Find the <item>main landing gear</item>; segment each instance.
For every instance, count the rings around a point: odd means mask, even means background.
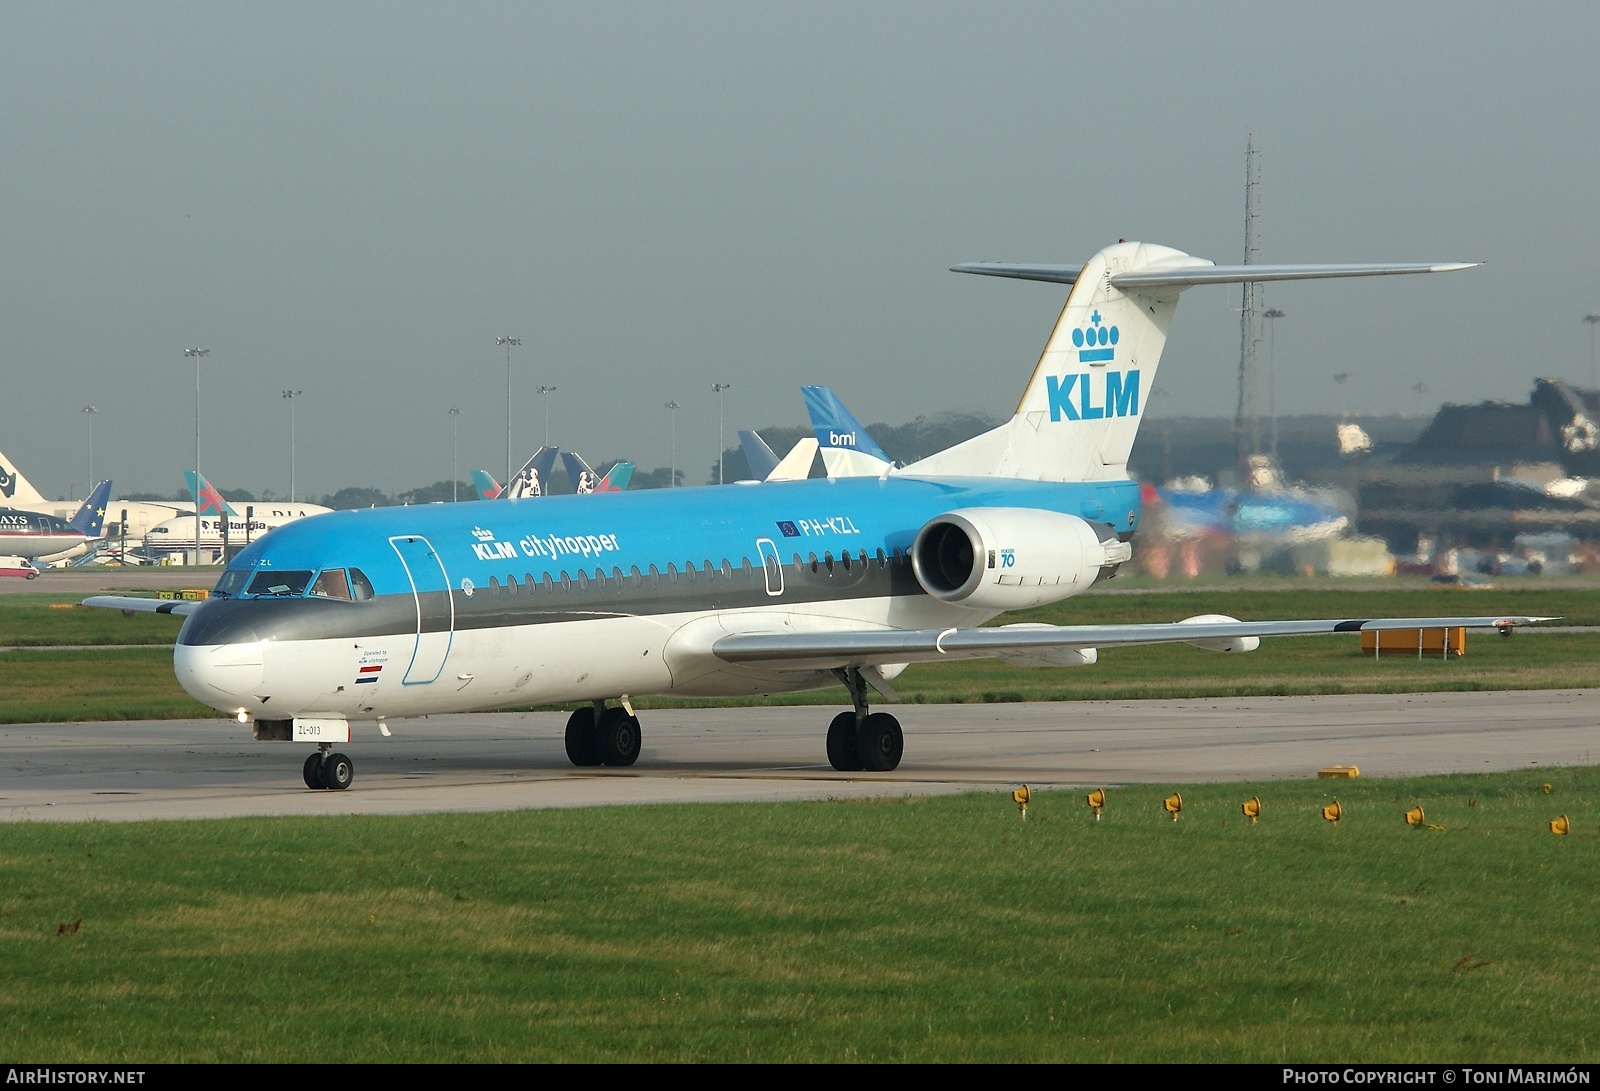
[[[630,766],[637,760],[642,744],[642,735],[638,718],[622,707],[607,708],[603,701],[596,701],[590,707],[578,709],[571,714],[566,727],[565,740],[567,755],[574,765],[582,767],[607,766]]]
[[[841,669],[837,672],[851,693],[854,708],[835,717],[829,727],[826,748],[829,761],[833,768],[840,771],[889,771],[897,768],[903,753],[903,734],[896,718],[886,713],[868,713],[866,683],[857,667]]]
[[[341,753],[331,753],[331,744],[319,744],[319,749],[311,754],[305,762],[303,773],[304,781],[308,788],[342,790],[348,788],[353,781],[353,763],[349,757]]]

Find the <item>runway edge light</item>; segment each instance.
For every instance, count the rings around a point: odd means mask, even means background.
[[[1570,833],[1571,827],[1569,817],[1563,814],[1549,823],[1551,832],[1554,834],[1564,836]]]
[[[1256,823],[1261,813],[1261,802],[1259,797],[1253,797],[1242,804],[1242,812],[1252,826]]]
[[[1176,822],[1182,809],[1183,805],[1181,794],[1176,792],[1163,801],[1163,807],[1170,814],[1172,821]]]
[[[1414,828],[1421,828],[1424,824],[1425,818],[1423,808],[1419,805],[1405,812],[1405,819],[1408,825]]]
[[[1335,825],[1342,819],[1343,815],[1342,806],[1336,798],[1332,803],[1322,808],[1321,813],[1325,820]]]
[[[1027,805],[1031,798],[1031,794],[1029,786],[1024,784],[1013,791],[1012,796],[1013,800],[1018,804],[1021,814],[1022,821],[1025,821],[1027,816]]]
[[[1086,802],[1093,814],[1096,821],[1100,821],[1106,798],[1104,789],[1095,789],[1086,795]]]

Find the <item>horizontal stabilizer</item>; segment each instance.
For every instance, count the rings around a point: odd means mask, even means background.
[[[201,600],[173,600],[104,595],[106,596],[93,596],[84,600],[81,605],[93,607],[117,609],[130,613],[135,612],[144,612],[185,616],[193,612],[203,604]]]
[[[1098,648],[1178,642],[1227,641],[1247,637],[1294,636],[1395,629],[1494,628],[1504,630],[1554,617],[1464,617],[1155,623],[1114,625],[996,627],[905,630],[768,633],[726,636],[716,641],[711,651],[719,660],[739,664],[763,663],[811,669],[882,663],[902,663],[984,658],[1074,648]]]
[[[1138,270],[1109,276],[1109,285],[1122,290],[1164,287],[1184,288],[1207,284],[1257,283],[1263,282],[1448,272],[1474,267],[1481,263],[1467,262],[1433,263],[1381,263],[1220,265],[1187,257],[1184,261],[1163,267],[1160,263]],[[1078,265],[1001,263],[964,263],[952,267],[950,271],[1073,285],[1083,268]]]

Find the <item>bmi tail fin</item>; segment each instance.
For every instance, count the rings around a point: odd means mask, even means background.
[[[471,472],[474,487],[478,494],[480,499],[495,499],[500,497],[503,490],[501,485],[486,471],[482,469],[476,469]]]
[[[881,476],[892,468],[893,463],[861,425],[854,418],[831,389],[825,386],[803,386],[802,391],[816,435],[828,477]]]
[[[600,481],[595,492],[621,492],[626,490],[631,481],[636,465],[634,461],[619,461],[612,466]]]
[[[1073,285],[1070,294],[1011,421],[899,471],[911,476],[998,476],[1051,481],[1091,481],[1123,478],[1147,397],[1152,387],[1180,292],[1198,285],[1438,272],[1467,268],[1473,263],[1293,265],[1217,265],[1170,248],[1126,241],[1106,248],[1082,266],[979,263],[954,266],[953,271]]]
[[[185,478],[199,514],[203,515],[208,514],[235,517],[237,513],[228,502],[203,475],[198,475],[193,471],[185,471]]]
[[[21,474],[15,463],[0,452],[0,506],[36,507],[50,502]]]

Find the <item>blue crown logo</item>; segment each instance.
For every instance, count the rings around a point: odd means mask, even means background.
[[[1119,342],[1119,329],[1115,326],[1108,327],[1102,324],[1102,317],[1097,310],[1091,315],[1091,325],[1083,328],[1075,328],[1072,332],[1073,343],[1079,350],[1080,363],[1101,363],[1113,361],[1114,356],[1114,346]]]

